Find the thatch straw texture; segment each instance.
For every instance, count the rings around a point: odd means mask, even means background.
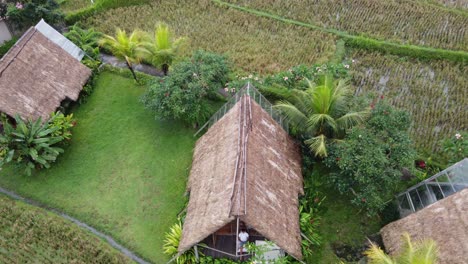
[[[381,229],[381,233],[385,247],[390,254],[398,252],[402,244],[401,237],[402,233],[408,232],[412,239],[431,239],[435,240],[439,249],[439,263],[462,264],[468,264],[468,188],[461,191],[435,203],[423,209],[397,221],[390,223]]]
[[[30,28],[8,53],[4,56],[0,62],[0,111],[12,117],[18,114],[25,119],[36,119],[40,117],[47,119],[51,113],[57,109],[62,101],[67,98],[74,100],[78,99],[79,94],[91,73],[89,69],[61,48],[52,42],[34,28]]]
[[[190,193],[190,200],[188,205],[187,214],[179,247],[179,252],[183,252],[213,233],[239,216],[240,220],[257,231],[296,258],[301,259],[301,241],[299,224],[298,197],[303,191],[301,168],[301,157],[298,147],[285,131],[256,103],[249,96],[244,96],[228,113],[209,129],[207,133],[199,139],[195,147],[194,158],[188,186]]]

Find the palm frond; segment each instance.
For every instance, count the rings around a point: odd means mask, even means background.
[[[368,116],[369,112],[367,111],[362,111],[360,112],[355,112],[347,113],[344,115],[336,119],[336,122],[338,130],[345,130],[350,128],[358,124],[361,124],[365,119]]]
[[[283,101],[281,101],[274,106],[275,109],[277,109],[282,112],[288,122],[289,122],[299,130],[301,131],[305,131],[308,118],[307,118],[306,114],[305,114],[299,110],[296,106],[289,102]]]
[[[305,141],[305,142],[314,153],[316,157],[317,156],[323,158],[323,157],[327,157],[328,153],[327,152],[326,143],[326,139],[325,135],[322,134],[315,137],[313,137]]]
[[[370,248],[366,251],[365,250],[365,255],[367,255],[369,263],[370,264],[398,264],[392,258],[387,255],[384,251],[374,244],[372,244]]]

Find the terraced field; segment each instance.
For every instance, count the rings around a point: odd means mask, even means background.
[[[189,0],[173,1],[167,1],[157,0],[148,5],[120,8],[108,10],[86,20],[86,24],[106,33],[113,33],[116,26],[130,31],[137,28],[149,31],[153,30],[155,24],[160,21],[166,22],[176,31],[176,35],[189,37],[190,41],[188,47],[189,51],[197,49],[204,49],[228,55],[235,64],[243,70],[248,72],[269,73],[287,69],[292,66],[302,63],[308,64],[325,62],[333,55],[335,48],[335,36],[301,27],[289,25],[268,19],[256,17],[233,9],[220,8],[208,0],[193,1]]]
[[[55,215],[45,211],[5,197],[0,194],[0,263],[133,263],[127,258],[108,245],[91,234],[81,229],[73,223],[66,221]]]
[[[352,69],[353,82],[356,87],[356,94],[363,94],[369,92],[373,92],[378,95],[383,95],[394,105],[407,110],[412,113],[413,123],[411,127],[411,132],[417,145],[422,149],[438,151],[437,142],[445,137],[452,136],[457,132],[468,129],[468,87],[467,83],[468,67],[443,61],[424,62],[410,61],[394,56],[385,56],[381,54],[358,51],[353,51],[350,56],[355,60]]]
[[[468,14],[464,14],[422,2],[399,0],[378,1],[372,0],[352,0],[348,1],[336,0],[291,0],[287,1],[279,0],[228,0],[227,2],[275,14],[280,16],[297,20],[329,29],[335,29],[357,35],[364,35],[374,38],[402,43],[457,50],[468,51]]]

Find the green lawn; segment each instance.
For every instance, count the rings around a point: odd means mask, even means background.
[[[70,145],[51,169],[42,171],[30,177],[20,175],[20,171],[8,167],[0,172],[0,186],[11,189],[23,195],[60,209],[73,216],[111,235],[124,245],[134,250],[144,258],[156,263],[161,263],[168,259],[162,254],[163,235],[176,220],[177,213],[183,208],[185,200],[183,196],[190,165],[194,143],[193,130],[173,122],[155,120],[154,115],[143,107],[139,100],[144,88],[135,85],[134,81],[105,71],[98,80],[96,89],[87,103],[77,108],[74,114],[78,122]]]
[[[320,189],[324,194],[326,198],[322,204],[324,210],[319,214],[321,218],[321,223],[319,227],[319,232],[323,240],[323,242],[319,249],[315,252],[314,257],[317,263],[339,263],[339,259],[335,254],[332,246],[335,244],[348,245],[354,247],[361,247],[366,240],[366,236],[377,233],[381,227],[379,218],[368,218],[365,214],[365,212],[361,212],[349,202],[349,198],[339,194],[336,190],[322,186]]]

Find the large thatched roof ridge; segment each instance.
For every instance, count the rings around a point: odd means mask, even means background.
[[[391,254],[399,252],[402,245],[401,235],[407,231],[413,240],[426,239],[434,239],[439,249],[439,263],[456,264],[467,264],[468,248],[468,187],[458,192],[426,207],[399,220],[391,223],[381,229],[381,233],[386,250]]]
[[[25,119],[37,119],[40,117],[47,119],[51,113],[57,109],[62,101],[67,98],[73,100],[77,100],[80,92],[91,74],[91,70],[89,69],[68,53],[39,32],[36,28],[32,27],[26,32],[0,61],[0,111],[10,116],[14,116],[18,114]]]
[[[296,258],[301,259],[301,241],[299,224],[298,197],[302,192],[301,158],[298,147],[277,122],[247,93],[241,93],[238,102],[218,120],[196,144],[193,163],[187,188],[191,194],[178,252],[184,252],[237,217]]]

